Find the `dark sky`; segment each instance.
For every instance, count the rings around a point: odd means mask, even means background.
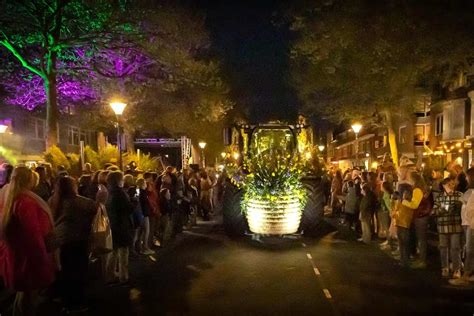
[[[294,120],[297,113],[295,96],[287,83],[288,71],[288,54],[289,34],[286,27],[280,27],[273,25],[274,15],[278,15],[279,1],[272,0],[236,1],[208,1],[203,4],[207,13],[207,21],[213,42],[213,48],[222,61],[225,75],[230,85],[233,99],[237,102],[237,108],[248,108],[251,122],[262,122],[274,119]]]

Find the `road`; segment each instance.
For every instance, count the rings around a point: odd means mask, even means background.
[[[218,224],[211,222],[201,224],[193,230],[184,233],[169,247],[159,251],[152,259],[145,257],[131,262],[132,277],[134,281],[131,288],[94,286],[90,294],[90,310],[86,315],[320,315],[472,315],[474,311],[474,289],[459,289],[448,286],[446,281],[440,278],[436,262],[426,270],[405,270],[398,266],[396,261],[375,245],[364,245],[355,241],[354,236],[342,231],[334,231],[319,239],[288,238],[253,241],[249,238],[237,241],[228,239]],[[42,315],[53,315],[60,312],[47,305],[43,307]]]

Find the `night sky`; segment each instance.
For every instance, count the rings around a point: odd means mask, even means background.
[[[231,88],[231,95],[238,109],[247,109],[250,121],[255,122],[263,122],[274,119],[295,120],[297,112],[297,100],[294,93],[287,83],[289,34],[286,28],[277,26],[274,22],[278,16],[280,1],[263,0],[253,1],[241,1],[237,1],[203,2],[203,7],[207,14],[207,21],[213,42],[213,49],[222,61],[225,77],[228,81]]]

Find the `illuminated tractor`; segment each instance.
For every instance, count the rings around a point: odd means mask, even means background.
[[[279,123],[272,123],[253,125],[241,125],[225,131],[225,142],[227,146],[227,159],[228,171],[230,180],[225,190],[223,212],[225,230],[229,236],[240,236],[247,233],[269,236],[280,236],[303,233],[309,235],[316,233],[323,219],[324,205],[323,191],[321,187],[321,177],[315,174],[314,162],[316,158],[313,145],[311,128],[301,120],[299,124],[293,125],[287,125]]]

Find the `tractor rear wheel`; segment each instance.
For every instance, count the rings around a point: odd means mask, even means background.
[[[320,177],[309,177],[309,176],[302,179],[303,185],[306,191],[307,201],[302,216],[300,230],[305,236],[313,237],[317,237],[322,235],[326,232],[328,224],[324,221],[324,207],[325,201],[322,180]]]
[[[224,229],[226,233],[229,237],[239,237],[244,236],[245,232],[248,231],[248,226],[246,218],[241,208],[241,204],[243,197],[243,191],[239,189],[234,185],[227,181],[224,193],[223,210],[223,221]]]

